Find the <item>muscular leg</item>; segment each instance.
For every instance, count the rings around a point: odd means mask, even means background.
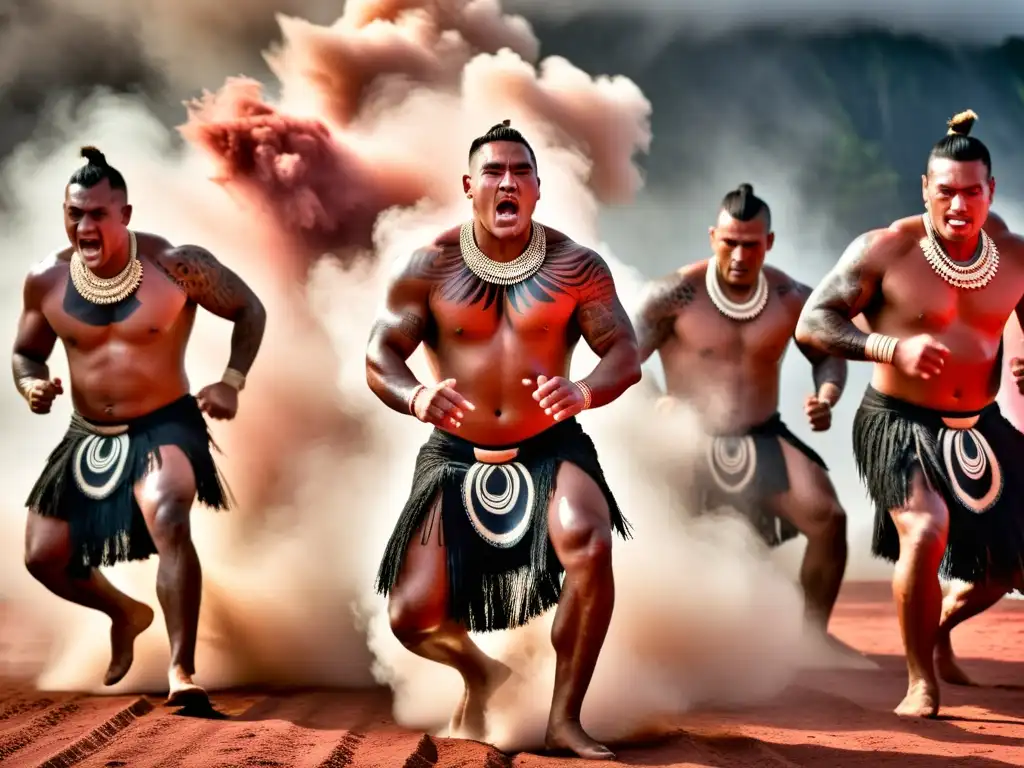
[[[839,592],[847,561],[846,516],[838,500],[833,486],[826,472],[797,449],[784,440],[780,440],[790,481],[790,489],[770,500],[769,507],[773,513],[791,522],[807,539],[807,545],[800,573],[800,581],[805,597],[807,617],[810,622],[825,632]]]
[[[553,751],[567,749],[586,759],[614,759],[614,753],[593,739],[583,730],[580,720],[582,706],[609,626],[614,604],[614,584],[611,555],[612,547],[608,505],[596,483],[574,464],[562,463],[549,510],[549,533],[554,548],[565,569],[565,579],[552,630],[552,641],[556,654],[556,670],[553,696],[546,736],[546,746]]]
[[[111,661],[104,677],[104,685],[112,685],[121,680],[131,667],[133,660],[134,639],[152,623],[154,615],[152,609],[120,592],[96,569],[91,569],[87,579],[73,579],[69,577],[67,567],[71,557],[71,545],[69,527],[66,522],[30,511],[26,525],[25,560],[27,569],[41,584],[59,597],[82,606],[103,612],[111,619]]]
[[[484,736],[484,714],[489,697],[511,674],[506,666],[484,654],[470,638],[465,628],[448,618],[448,580],[446,552],[441,535],[440,505],[436,503],[424,523],[411,540],[397,581],[389,596],[389,618],[393,633],[406,648],[422,657],[454,668],[463,678],[465,687],[464,694],[452,717],[449,730],[450,737],[481,740]]]
[[[890,511],[899,535],[900,555],[894,571],[893,590],[903,640],[907,656],[908,680],[908,694],[895,710],[898,715],[916,717],[935,717],[939,707],[939,688],[933,664],[933,654],[938,633],[942,595],[938,577],[938,569],[946,548],[948,529],[948,511],[941,497],[928,487],[919,469],[912,476],[910,497],[905,508]]]
[[[980,584],[960,584],[953,588],[943,601],[941,617],[936,639],[935,656],[936,668],[941,679],[952,684],[961,685],[971,685],[975,684],[960,667],[953,652],[951,641],[951,631],[957,626],[970,618],[983,612],[994,605],[1009,591],[1010,587],[1004,584]]]
[[[200,564],[190,534],[190,513],[196,491],[195,477],[190,462],[177,446],[161,446],[162,465],[153,469],[136,487],[136,496],[158,553],[157,594],[164,613],[171,649],[168,704],[182,706],[207,702],[206,692],[191,681],[195,671],[195,654],[202,579]]]

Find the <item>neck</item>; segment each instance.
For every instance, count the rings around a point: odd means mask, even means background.
[[[500,239],[495,237],[478,221],[474,221],[474,236],[477,246],[483,254],[493,261],[505,263],[510,262],[519,257],[528,247],[532,237],[532,227],[528,228],[523,234],[513,238]]]
[[[976,253],[980,243],[980,234],[969,240],[953,242],[938,237],[939,242],[949,258],[955,261],[959,261],[966,262],[971,260]]]

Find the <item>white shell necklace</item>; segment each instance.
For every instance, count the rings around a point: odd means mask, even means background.
[[[486,256],[476,244],[473,220],[462,225],[460,232],[460,246],[463,259],[469,269],[482,280],[491,284],[508,285],[518,283],[533,276],[544,263],[546,255],[546,232],[544,226],[531,222],[532,230],[530,243],[521,255],[508,262],[497,262]]]
[[[763,271],[759,271],[757,285],[751,297],[746,301],[742,303],[735,302],[726,295],[720,285],[714,260],[709,260],[705,273],[707,293],[712,302],[721,314],[733,320],[743,322],[749,321],[755,318],[765,309],[769,296],[768,283]]]
[[[970,264],[961,264],[951,259],[945,252],[933,227],[929,213],[922,215],[927,235],[918,242],[925,258],[939,276],[949,284],[957,288],[971,290],[983,288],[993,279],[997,272],[999,264],[999,256],[998,249],[992,240],[982,228],[980,235],[980,255]]]

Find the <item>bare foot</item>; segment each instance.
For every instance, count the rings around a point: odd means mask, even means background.
[[[154,618],[154,611],[142,602],[132,601],[123,614],[113,619],[110,632],[111,650],[111,660],[103,679],[104,685],[111,686],[122,680],[131,667],[134,659],[134,640],[150,626]]]
[[[612,751],[589,736],[578,722],[571,722],[555,723],[549,722],[545,739],[546,750],[553,752],[561,752],[568,751],[583,759],[600,760],[614,760],[615,756]]]
[[[894,711],[900,717],[916,717],[931,718],[937,716],[939,705],[939,691],[936,683],[920,680],[910,682],[907,695]]]
[[[172,666],[169,672],[169,695],[164,705],[169,706],[193,707],[202,706],[209,706],[209,698],[207,692],[192,681],[192,676],[184,672],[180,667]]]
[[[936,668],[939,676],[942,680],[951,684],[965,686],[974,686],[978,685],[960,667],[953,651],[950,637],[946,637],[936,640],[935,655]]]
[[[462,698],[452,717],[449,732],[450,737],[471,740],[483,741],[485,734],[485,716],[486,708],[495,691],[508,680],[513,672],[509,667],[495,660],[491,660],[488,665],[486,675],[482,682],[467,684]]]

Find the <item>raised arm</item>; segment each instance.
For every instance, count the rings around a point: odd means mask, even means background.
[[[794,338],[797,347],[811,364],[813,381],[817,399],[834,406],[838,403],[844,390],[847,378],[848,366],[844,358],[825,353]],[[794,303],[797,312],[801,312],[812,292],[810,287],[793,279],[783,292],[786,300]]]
[[[45,270],[38,270],[29,274],[24,281],[22,310],[19,318],[12,356],[12,373],[17,390],[29,403],[34,411],[47,412],[54,395],[59,394],[60,386],[50,384],[50,374],[47,362],[56,344],[57,336],[42,312],[42,301],[49,283],[49,276]],[[46,398],[45,408],[40,408],[36,402],[41,394],[45,394],[52,389],[53,393]]]
[[[366,354],[366,373],[368,386],[382,402],[395,411],[410,414],[411,400],[421,384],[407,365],[408,359],[424,339],[429,319],[429,305],[430,283],[425,274],[432,262],[441,256],[436,248],[426,248],[414,253],[408,262],[401,265],[388,283],[384,303],[371,329]]]
[[[876,296],[883,272],[883,258],[895,252],[890,243],[895,236],[892,232],[876,230],[859,236],[848,247],[836,265],[810,294],[805,303],[797,324],[794,337],[801,349],[850,360],[863,361],[870,359],[866,353],[866,346],[869,335],[860,330],[852,321]]]
[[[680,311],[694,300],[697,291],[684,274],[674,273],[654,281],[648,286],[637,310],[634,325],[637,337],[640,362],[646,362],[654,352],[658,351],[673,334],[676,317]]]
[[[265,329],[266,315],[262,302],[239,276],[221,263],[207,250],[198,246],[186,245],[168,249],[160,258],[159,264],[169,276],[185,293],[190,301],[217,316],[234,323],[228,369],[244,377],[248,374],[260,348]]]
[[[577,310],[577,319],[584,339],[592,350],[601,358],[594,370],[583,380],[591,392],[590,408],[594,408],[609,404],[641,379],[640,359],[635,332],[629,317],[619,299],[611,272],[606,263],[598,254],[590,252],[590,278],[582,289]]]

